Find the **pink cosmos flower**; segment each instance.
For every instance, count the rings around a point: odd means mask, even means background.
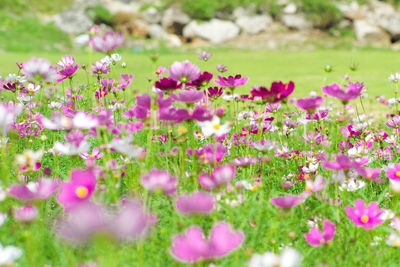
[[[240,86],[245,85],[249,79],[248,77],[241,78],[243,77],[240,75],[225,77],[218,75],[218,79],[214,80],[214,82],[222,87],[228,87],[232,90],[237,87]]]
[[[306,191],[313,192],[317,192],[322,190],[326,187],[327,181],[325,178],[319,175],[314,179],[316,180],[312,181],[311,179],[306,180]]]
[[[60,192],[57,197],[57,201],[64,206],[65,210],[68,211],[85,202],[90,198],[93,193],[94,193],[97,181],[96,177],[93,171],[89,169],[89,170],[76,169],[71,172],[71,179],[69,182],[65,182],[61,185]]]
[[[379,168],[374,169],[368,168],[358,168],[357,171],[359,175],[368,180],[374,181],[378,183],[383,183],[386,181],[383,179],[379,179],[381,174],[381,169]]]
[[[50,62],[46,59],[38,58],[40,59],[34,58],[33,58],[28,61],[23,63],[22,64],[22,70],[21,72],[26,78],[31,79],[37,79],[35,78],[43,79],[47,81],[51,82],[57,79],[58,78],[57,69],[57,68],[53,66],[52,67]]]
[[[179,91],[177,95],[173,93],[171,93],[171,98],[176,101],[186,103],[195,103],[203,99],[204,98],[204,94],[203,91],[201,91],[194,89],[190,89],[192,90],[185,90]]]
[[[347,155],[339,154],[337,155],[336,156],[336,161],[331,162],[329,161],[325,161],[322,166],[324,168],[332,170],[343,170],[356,169],[369,162],[367,158],[362,158],[358,161],[354,160],[353,162]]]
[[[59,180],[48,179],[46,178],[42,178],[34,182],[30,182],[25,185],[13,185],[9,187],[8,192],[9,195],[14,198],[25,201],[40,200],[45,200],[51,197],[57,189],[59,185]]]
[[[235,169],[234,165],[224,164],[213,169],[211,176],[210,176],[206,174],[200,174],[198,178],[200,185],[204,188],[208,190],[212,190],[222,185],[229,183],[235,177],[236,171],[235,173]]]
[[[111,69],[108,65],[108,63],[106,62],[97,61],[95,64],[92,64],[92,71],[94,75],[99,76],[101,74],[107,74]]]
[[[270,199],[270,203],[280,208],[286,209],[299,205],[303,198],[302,196],[288,195],[287,196],[272,198]]]
[[[400,164],[397,164],[393,167],[395,168],[389,168],[386,173],[386,177],[387,177],[392,180],[396,181],[400,181]]]
[[[361,93],[364,87],[364,83],[353,83],[349,81],[349,85],[345,85],[346,91],[345,91],[337,84],[336,83],[322,87],[322,92],[328,96],[334,97],[340,100],[345,104],[349,101],[357,98]]]
[[[334,237],[336,228],[336,225],[331,222],[328,220],[324,220],[324,227],[323,232],[317,228],[312,228],[308,233],[304,234],[304,236],[308,244],[312,246],[318,246],[329,243]]]
[[[67,56],[62,56],[62,60],[57,62],[57,65],[61,68],[58,72],[58,74],[62,76],[61,78],[56,81],[59,82],[60,82],[68,78],[72,77],[79,68],[80,67],[77,63],[74,67],[75,61],[75,60],[73,56],[65,55]]]
[[[98,159],[103,157],[104,155],[105,154],[99,151],[101,150],[97,147],[93,148],[93,149],[91,154],[90,154],[86,152],[82,153],[79,154],[79,156],[83,159],[87,160],[92,159]]]
[[[365,202],[361,199],[357,199],[355,202],[355,208],[350,206],[346,206],[345,211],[350,220],[354,222],[358,226],[362,227],[367,230],[373,229],[384,222],[380,217],[384,210],[379,210],[379,205],[375,202],[371,202],[369,206],[365,208]]]
[[[251,95],[251,99],[255,100],[259,99],[263,101],[267,101],[271,103],[277,103],[282,101],[286,101],[289,95],[293,93],[295,86],[295,84],[291,81],[287,84],[284,83],[280,81],[278,82],[273,82],[271,85],[270,90],[263,86],[253,87],[251,91],[252,97]]]
[[[114,50],[123,44],[123,37],[121,33],[108,32],[103,36],[99,34],[92,36],[89,41],[90,44],[94,50],[106,53],[108,53]]]
[[[24,205],[26,206],[14,208],[13,212],[13,216],[16,220],[24,222],[30,222],[34,220],[35,220],[39,213],[38,209],[34,206],[30,205]]]
[[[313,113],[317,107],[318,108],[325,100],[325,98],[320,96],[315,97],[305,98],[299,99],[297,100],[296,105],[300,108],[308,112],[309,113]]]
[[[240,231],[234,231],[229,223],[225,222],[218,222],[211,230],[208,241],[204,236],[204,232],[200,227],[194,226],[187,228],[184,234],[172,236],[172,242],[171,253],[177,260],[188,263],[195,263],[204,260],[208,260],[222,258],[240,247],[244,240],[244,234]]]
[[[184,83],[185,83],[198,79],[201,74],[199,67],[197,65],[193,64],[187,60],[183,62],[175,62],[170,66],[169,71],[169,75],[171,79]]]
[[[217,144],[209,144],[205,145],[200,149],[195,150],[195,153],[201,160],[210,164],[213,163],[217,163],[221,161],[224,157],[224,156],[227,151],[225,147],[220,143],[215,143]],[[193,150],[189,150],[188,149],[187,153],[192,156]]]
[[[171,175],[168,171],[153,169],[148,173],[148,174],[141,177],[141,183],[143,187],[150,191],[160,190],[169,196],[170,196],[176,193],[177,188],[177,184],[178,182],[176,178]]]
[[[165,91],[170,91],[178,89],[182,87],[182,83],[173,79],[164,77],[165,78],[161,78],[159,81],[155,82],[155,87],[160,90]]]
[[[176,210],[181,213],[185,215],[200,214],[209,214],[214,209],[215,205],[215,199],[213,195],[199,191],[200,192],[195,192],[191,194],[185,195],[181,195],[176,199],[175,204]]]
[[[208,72],[204,72],[195,80],[191,81],[187,83],[186,84],[187,87],[195,87],[199,89],[202,87],[206,86],[211,80],[213,78],[213,74],[212,74]]]

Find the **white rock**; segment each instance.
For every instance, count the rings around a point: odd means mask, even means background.
[[[219,44],[234,39],[239,35],[240,29],[237,25],[232,22],[215,19],[210,20],[212,21],[199,23],[195,21],[190,22],[183,30],[183,36],[187,38],[192,38],[199,37],[209,41],[214,44]]]
[[[166,45],[169,47],[178,47],[182,46],[182,42],[180,38],[177,36],[173,34],[169,34],[167,38]]]
[[[190,17],[179,8],[172,6],[165,11],[161,20],[161,24],[163,28],[167,30],[174,26],[174,24],[182,25],[182,27],[188,23],[189,23],[190,19]]]
[[[157,9],[153,7],[151,7],[142,12],[142,16],[144,20],[151,24],[153,24],[160,23],[161,21],[162,16],[161,15]]]
[[[103,6],[107,9],[108,9],[110,13],[114,15],[115,14],[122,12],[124,13],[139,14],[140,12],[140,7],[141,7],[139,3],[132,2],[128,3],[121,2],[117,0],[105,0]]]
[[[68,9],[61,13],[57,15],[54,19],[55,25],[63,31],[70,34],[81,34],[87,32],[93,24],[93,23],[90,19],[86,14],[84,10],[78,7],[75,7]]]
[[[255,16],[244,16],[240,17],[236,20],[236,24],[241,28],[243,32],[254,35],[267,30],[269,25],[272,23],[272,19],[270,16],[266,15],[259,15]]]
[[[303,30],[307,30],[312,28],[312,23],[306,20],[305,16],[302,14],[283,14],[281,17],[281,22],[286,26],[291,29]]]
[[[356,36],[356,37],[359,42],[373,44],[386,44],[390,43],[390,39],[389,35],[380,28],[372,24],[371,24],[365,20],[357,20],[355,21],[354,22],[354,28]]]
[[[149,35],[153,38],[163,40],[167,40],[168,38],[168,33],[164,30],[163,26],[162,28],[159,24],[153,24],[148,27],[148,29]]]
[[[282,11],[283,13],[288,14],[295,14],[297,11],[297,5],[293,3],[291,3],[286,6],[285,7]]]

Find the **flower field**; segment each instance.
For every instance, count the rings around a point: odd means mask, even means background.
[[[350,75],[340,74],[332,65],[316,66],[321,70],[310,87],[319,86],[318,90],[299,90],[296,80],[276,80],[269,84],[256,85],[245,70],[232,73],[229,65],[215,61],[218,56],[204,51],[191,60],[179,59],[168,65],[159,65],[157,57],[153,57],[154,67],[141,82],[136,73],[128,72],[131,63],[115,51],[123,42],[121,34],[93,32],[90,41],[91,49],[100,52],[90,57],[102,56],[87,64],[70,55],[64,55],[54,64],[44,57],[32,57],[16,64],[13,73],[0,79],[0,175],[0,265],[19,266],[242,266],[256,267],[277,266],[398,266],[400,241],[400,178],[399,147],[400,117],[398,99],[400,74],[389,72],[381,76],[375,73],[365,77],[383,80],[389,89],[371,87],[366,81],[354,79],[359,76],[357,63],[349,66]],[[370,90],[380,93],[377,97],[369,95]]]

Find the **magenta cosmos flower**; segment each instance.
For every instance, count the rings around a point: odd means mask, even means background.
[[[18,207],[14,208],[13,212],[13,216],[16,220],[24,222],[30,222],[36,219],[39,213],[38,209],[34,206],[30,205],[26,205],[22,207]]]
[[[38,200],[44,200],[50,198],[57,189],[59,185],[59,181],[51,179],[42,178],[37,181],[33,182],[29,182],[28,184],[24,185],[13,185],[9,187],[8,194],[12,197],[21,200],[25,201]]]
[[[313,228],[307,233],[304,236],[308,244],[312,246],[318,246],[329,243],[334,237],[336,228],[336,225],[331,222],[328,220],[324,220],[324,223],[323,232],[317,228]]]
[[[182,83],[173,79],[163,77],[165,78],[161,78],[159,81],[155,82],[155,87],[160,90],[165,91],[172,91],[178,89],[182,87]]]
[[[386,173],[386,176],[390,179],[396,181],[400,181],[400,164],[397,164],[393,167],[395,168],[389,168]]]
[[[313,113],[317,107],[318,108],[325,100],[325,98],[320,96],[315,97],[305,98],[299,99],[297,100],[296,105],[300,108],[308,112],[309,113]]]
[[[270,203],[280,208],[286,209],[299,205],[303,198],[302,196],[288,195],[287,196],[272,198],[270,199]]]
[[[270,90],[263,86],[255,87],[254,86],[251,90],[251,99],[256,100],[269,101],[267,102],[273,103],[277,103],[283,101],[285,101],[288,97],[290,95],[294,92],[295,84],[291,81],[287,84],[284,83],[280,81],[278,82],[273,82],[271,85]]]
[[[57,197],[57,201],[64,206],[65,210],[68,211],[72,209],[78,205],[83,203],[87,201],[91,196],[94,193],[97,181],[95,174],[92,170],[87,170],[77,169],[71,172],[71,180],[68,182],[64,182],[61,186],[60,192]]]
[[[195,263],[204,260],[218,259],[223,257],[240,247],[244,240],[244,234],[240,231],[234,231],[229,223],[225,222],[217,222],[210,231],[209,240],[206,239],[203,231],[200,227],[196,226],[189,227],[182,235],[176,235],[172,237],[172,242],[171,253],[177,260],[188,263]]]
[[[361,93],[364,87],[364,83],[358,83],[360,82],[355,83],[349,82],[349,85],[343,85],[346,89],[346,91],[342,89],[339,85],[335,83],[331,85],[329,85],[322,87],[322,92],[328,96],[330,96],[336,98],[340,100],[345,104],[349,101],[357,98]]]
[[[198,178],[200,185],[204,188],[208,190],[212,190],[222,185],[229,183],[235,176],[235,168],[233,165],[225,164],[220,166],[213,169],[211,176],[210,176],[206,174],[200,174]]]
[[[326,161],[324,162],[322,167],[327,169],[334,170],[343,170],[356,169],[368,162],[368,159],[363,158],[359,161],[352,161],[347,155],[339,154],[337,155],[336,156],[336,161]]]
[[[73,56],[65,55],[67,56],[62,56],[62,60],[57,62],[57,65],[61,68],[58,72],[59,76],[63,76],[56,81],[59,82],[60,82],[66,79],[67,78],[71,78],[79,68],[80,67],[79,64],[76,64],[75,66],[75,60]]]
[[[123,37],[121,33],[108,32],[103,36],[98,34],[96,35],[91,37],[89,41],[90,44],[94,50],[106,53],[108,53],[114,50],[123,44]]]
[[[166,194],[170,196],[176,193],[177,187],[177,179],[171,175],[168,171],[153,169],[148,174],[141,177],[141,183],[143,187],[150,191],[160,190]]]
[[[175,62],[170,66],[169,70],[169,74],[170,78],[176,81],[181,81],[179,82],[186,83],[198,79],[201,74],[199,67],[197,65],[193,64],[187,60],[183,62]]]
[[[199,191],[200,192],[195,192],[191,194],[185,195],[181,195],[176,199],[175,204],[176,210],[180,213],[185,215],[200,214],[209,214],[214,209],[215,205],[215,199],[213,195]]]
[[[346,206],[345,211],[350,220],[354,222],[358,226],[362,227],[367,230],[373,229],[384,222],[380,217],[385,210],[379,210],[379,205],[375,202],[371,202],[369,206],[365,208],[365,202],[361,199],[357,199],[355,202],[355,208],[350,206]]]
[[[176,101],[186,103],[195,103],[203,99],[204,95],[204,93],[203,91],[199,91],[195,89],[190,89],[192,90],[185,90],[179,91],[177,95],[173,93],[171,94],[171,98]]]
[[[358,168],[357,171],[359,175],[368,180],[374,181],[378,183],[383,183],[386,181],[383,179],[379,179],[381,174],[381,169],[379,168],[374,169],[368,168]],[[400,180],[400,175],[399,178]]]
[[[228,87],[232,90],[239,86],[245,85],[249,79],[248,77],[243,77],[240,75],[225,77],[218,75],[218,79],[214,80],[214,82],[222,87]]]

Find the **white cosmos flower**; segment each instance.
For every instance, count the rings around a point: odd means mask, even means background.
[[[386,241],[387,244],[391,246],[398,247],[400,247],[400,235],[399,235],[395,233],[390,233]]]
[[[202,134],[207,138],[215,134],[216,136],[220,136],[225,134],[229,132],[231,128],[229,124],[230,123],[226,123],[222,125],[221,125],[219,117],[215,116],[214,117],[211,121],[200,122],[197,124],[201,127],[202,131]]]
[[[21,257],[22,255],[22,251],[21,249],[14,246],[10,246],[2,247],[1,243],[0,245],[0,265],[12,265],[14,261]]]
[[[394,73],[396,74],[391,74],[388,79],[390,81],[388,82],[397,83],[400,81],[400,74],[398,73]]]
[[[259,254],[254,254],[248,263],[248,267],[274,267],[278,266],[283,267],[295,267],[300,265],[302,260],[302,256],[296,249],[289,247],[285,247],[280,256],[277,255],[271,252],[267,252],[261,255]]]

